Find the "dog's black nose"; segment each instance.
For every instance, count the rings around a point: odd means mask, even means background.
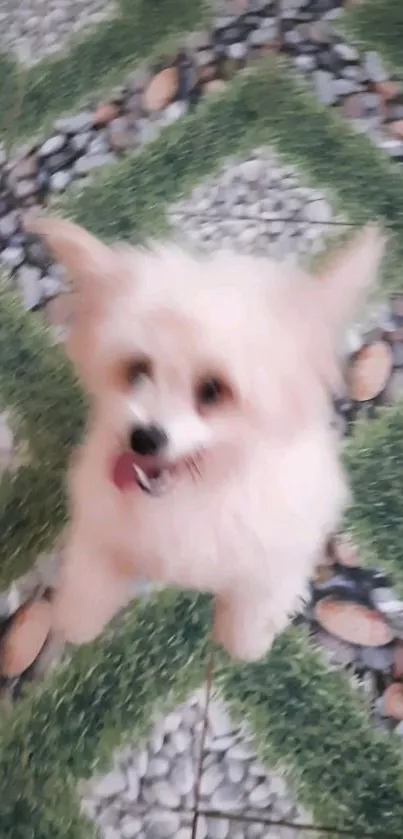
[[[163,429],[157,425],[139,426],[133,428],[130,435],[130,445],[133,452],[142,456],[151,456],[156,455],[164,448],[168,441],[168,437]]]

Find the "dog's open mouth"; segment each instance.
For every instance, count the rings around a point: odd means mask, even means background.
[[[169,488],[174,478],[174,468],[168,466],[160,468],[154,467],[146,470],[135,463],[133,463],[133,471],[138,485],[143,491],[153,495],[160,495],[166,492]]]
[[[112,468],[112,476],[114,484],[121,490],[129,489],[136,485],[144,492],[154,496],[165,494],[171,487],[174,482],[184,470],[188,471],[193,475],[200,474],[196,459],[189,458],[173,463],[159,463],[153,458],[139,458],[130,451],[122,451],[116,458]]]

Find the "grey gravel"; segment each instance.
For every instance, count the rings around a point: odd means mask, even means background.
[[[40,304],[42,296],[40,283],[41,273],[40,269],[33,266],[23,265],[18,269],[17,276],[17,284],[25,307],[28,311],[35,308]]]
[[[364,66],[367,73],[372,82],[382,82],[388,80],[388,75],[384,67],[381,59],[376,52],[371,51],[366,53],[364,57]]]
[[[102,21],[115,15],[118,5],[110,0],[69,0],[68,4],[60,0],[16,0],[2,0],[0,8],[0,43],[6,50],[10,49],[23,64],[33,65],[45,57],[56,53],[64,49],[73,37],[91,27],[97,26]]]
[[[284,164],[272,149],[258,149],[247,160],[229,159],[216,177],[195,188],[190,197],[172,207],[170,217],[174,230],[199,247],[212,250],[220,247],[231,248],[242,252],[269,255],[275,258],[287,258],[294,261],[305,255],[318,253],[325,247],[326,239],[335,234],[334,215],[328,197],[313,189],[302,184],[297,169]]]
[[[38,150],[38,155],[41,157],[48,157],[60,151],[64,146],[66,142],[66,137],[62,134],[56,134],[48,139]]]
[[[54,192],[62,192],[67,189],[70,184],[72,180],[72,176],[70,171],[66,170],[62,170],[54,173],[51,177],[51,187]]]
[[[200,729],[205,701],[205,691],[201,690],[174,712],[155,722],[155,726],[145,747],[127,743],[113,755],[113,767],[102,777],[94,777],[80,786],[81,806],[88,817],[97,823],[100,839],[109,839],[110,830],[116,831],[120,839],[132,839],[139,835],[153,839],[190,838],[190,827],[199,757],[197,733]],[[235,813],[244,808],[252,813],[265,810],[265,815],[272,813],[277,806],[277,812],[292,812],[298,814],[301,821],[309,821],[310,817],[292,801],[286,784],[282,776],[259,763],[256,759],[246,732],[232,721],[227,709],[217,698],[210,703],[207,724],[210,739],[205,745],[201,786],[201,806]],[[199,817],[197,836],[207,839],[232,839],[234,825],[225,818],[215,819]],[[173,738],[185,730],[190,736],[187,754],[177,754],[172,747]],[[247,839],[249,833],[240,825],[239,839]],[[155,754],[155,741],[159,743],[159,752]],[[213,731],[229,733],[216,736]]]
[[[318,70],[313,74],[314,84],[319,102],[324,105],[333,105],[337,99],[337,92],[334,87],[334,79],[331,73],[323,70]]]
[[[11,246],[4,249],[1,254],[1,260],[4,264],[10,268],[16,268],[21,265],[24,260],[24,251],[22,247],[11,247]]]
[[[343,42],[339,42],[334,44],[334,52],[345,62],[356,62],[359,58],[359,53],[355,47]]]
[[[70,135],[81,134],[90,130],[93,124],[93,120],[94,114],[89,111],[84,111],[72,116],[58,119],[55,123],[55,130],[61,132],[64,134]]]
[[[115,162],[116,158],[113,154],[106,152],[108,153],[95,153],[86,155],[77,160],[74,166],[75,174],[79,176],[85,176],[95,169],[101,168]]]

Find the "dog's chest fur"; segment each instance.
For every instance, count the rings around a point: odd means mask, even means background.
[[[167,494],[156,498],[148,496],[137,487],[121,492],[112,483],[108,466],[109,459],[102,454],[96,429],[87,436],[70,471],[70,487],[76,514],[96,533],[100,543],[105,542],[126,562],[133,564],[133,574],[166,581],[174,585],[216,592],[253,577],[258,586],[274,587],[278,573],[297,575],[306,580],[316,562],[318,551],[337,522],[347,499],[347,491],[333,436],[326,430],[319,428],[298,437],[294,443],[282,451],[265,443],[247,459],[243,468],[213,481],[182,476]]]

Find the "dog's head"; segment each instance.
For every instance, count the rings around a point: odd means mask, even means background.
[[[96,418],[111,433],[120,449],[130,451],[137,478],[145,490],[157,491],[168,476],[180,471],[202,470],[209,459],[229,467],[238,457],[246,457],[257,438],[276,441],[288,438],[324,414],[328,393],[338,385],[337,342],[359,299],[376,278],[384,240],[375,226],[366,227],[319,276],[313,277],[272,261],[225,253],[199,257],[173,247],[155,247],[148,250],[109,247],[79,227],[65,220],[43,218],[31,223],[31,229],[45,238],[55,258],[66,268],[77,290],[76,316],[67,346],[85,388],[93,399]]]

